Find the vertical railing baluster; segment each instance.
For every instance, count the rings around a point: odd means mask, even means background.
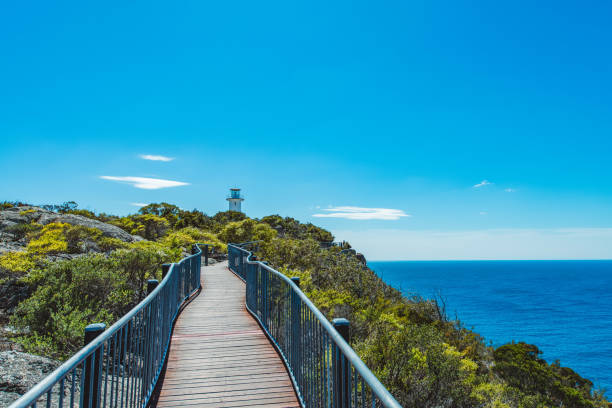
[[[126,407],[127,403],[125,400],[125,392],[127,372],[127,338],[128,338],[127,334],[131,321],[122,328],[122,342],[120,358],[121,368],[122,381],[121,388],[121,408]]]
[[[60,408],[63,407],[64,397],[64,386],[65,378],[63,378],[60,380],[59,393],[59,400],[58,405]]]
[[[111,384],[109,404],[110,407],[114,407],[115,397],[114,393],[116,388],[115,386],[117,381],[116,365],[117,353],[117,331],[112,338],[112,365]]]
[[[70,404],[70,408],[74,407],[75,403],[75,399],[76,379],[76,367],[72,370],[71,375],[71,387]]]

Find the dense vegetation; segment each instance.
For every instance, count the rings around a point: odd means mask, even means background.
[[[20,330],[17,340],[29,351],[55,357],[65,357],[79,348],[84,325],[94,321],[113,322],[143,297],[146,280],[160,275],[160,264],[180,259],[193,242],[212,242],[219,253],[226,252],[225,243],[260,240],[258,255],[289,276],[300,276],[303,290],[328,318],[345,317],[351,321],[351,343],[357,352],[404,407],[515,407],[526,408],[557,407],[608,407],[608,403],[592,383],[558,362],[550,364],[540,358],[540,350],[535,346],[523,343],[514,343],[495,348],[487,345],[482,337],[447,317],[441,303],[416,296],[408,298],[382,281],[352,252],[321,244],[334,240],[329,232],[315,226],[275,215],[256,220],[235,212],[221,212],[211,217],[196,210],[187,211],[166,203],[147,205],[134,215],[119,217],[78,209],[75,203],[46,207],[54,211],[81,215],[115,225],[132,234],[144,237],[144,241],[129,243],[102,237],[98,230],[64,224],[38,225],[31,223],[20,226],[19,235],[28,242],[24,252],[10,252],[0,256],[0,279],[17,279],[30,286],[32,295],[20,303],[11,318],[11,323]],[[79,253],[77,258],[50,262],[49,256],[61,253]],[[85,251],[84,246],[95,247],[96,251]],[[3,203],[0,209],[17,204]]]

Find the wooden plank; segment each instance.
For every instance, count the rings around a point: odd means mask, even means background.
[[[174,328],[167,366],[156,402],[153,406],[162,407],[296,407],[300,406],[288,374],[278,354],[257,323],[245,309],[245,284],[229,270],[225,262],[202,268],[202,292],[181,313]]]

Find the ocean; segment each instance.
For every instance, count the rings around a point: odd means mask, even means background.
[[[537,345],[543,353],[542,357],[550,362],[560,359],[561,365],[571,367],[580,375],[593,381],[596,387],[606,388],[608,398],[612,393],[612,261],[401,261],[389,262],[375,261],[367,264],[387,283],[399,289],[405,294],[417,294],[427,298],[435,298],[439,293],[446,301],[447,314],[452,318],[458,317],[465,325],[482,335],[496,347],[514,340]]]

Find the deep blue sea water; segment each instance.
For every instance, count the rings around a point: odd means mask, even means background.
[[[451,318],[458,317],[467,327],[471,327],[496,346],[515,340],[536,344],[543,352],[542,357],[551,362],[559,358],[562,365],[570,367],[582,376],[594,382],[596,386],[607,388],[607,396],[612,395],[612,261],[398,261],[394,262],[368,262],[369,266],[388,283],[408,294],[415,293],[427,298],[434,298],[438,292],[446,299],[447,313]]]

